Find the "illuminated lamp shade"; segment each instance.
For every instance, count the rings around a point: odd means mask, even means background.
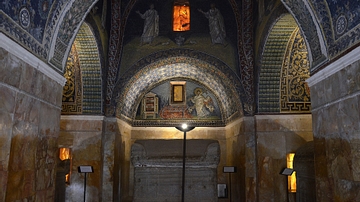
[[[189,31],[190,29],[190,6],[188,1],[184,0],[178,0],[174,2],[173,11],[173,31],[178,32]]]

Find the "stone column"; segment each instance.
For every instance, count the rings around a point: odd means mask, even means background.
[[[255,117],[247,117],[244,119],[245,127],[244,133],[245,137],[245,168],[246,168],[245,172],[246,194],[246,201],[251,202],[259,201],[258,200],[258,193],[257,195],[258,190],[257,183],[258,183],[257,162],[257,154],[256,125],[256,121]]]

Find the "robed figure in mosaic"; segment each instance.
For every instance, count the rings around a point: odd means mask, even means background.
[[[197,9],[202,13],[203,13],[206,18],[207,18],[209,22],[209,26],[211,38],[213,44],[219,43],[220,44],[226,45],[226,40],[225,42],[226,35],[224,21],[223,17],[220,12],[215,6],[216,5],[212,3],[209,11],[205,12],[200,9]]]
[[[214,110],[213,102],[211,98],[211,97],[203,95],[203,90],[200,88],[196,88],[194,91],[195,96],[191,97],[190,99],[193,104],[194,102],[194,106],[188,108],[190,114],[195,107],[196,113],[198,118],[203,118],[209,116]]]
[[[157,12],[154,8],[154,6],[152,3],[150,6],[150,9],[148,10],[143,14],[142,15],[139,11],[135,11],[140,15],[141,18],[145,20],[144,22],[144,26],[143,31],[141,38],[141,45],[148,43],[152,43],[153,39],[158,36],[159,32],[159,17]]]

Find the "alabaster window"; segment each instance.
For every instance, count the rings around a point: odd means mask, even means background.
[[[69,148],[59,148],[59,157],[61,161],[70,160],[71,162],[71,149]],[[68,185],[70,182],[70,172],[66,174],[65,177],[65,181]]]
[[[174,2],[173,11],[173,31],[178,32],[185,31],[189,31],[190,29],[190,6],[188,1],[180,0],[178,0]]]

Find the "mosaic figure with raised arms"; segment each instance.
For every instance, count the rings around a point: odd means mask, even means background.
[[[136,11],[136,13],[140,15],[141,18],[145,20],[144,23],[143,32],[141,38],[141,45],[143,45],[147,43],[151,44],[155,37],[157,37],[159,33],[159,16],[157,12],[154,8],[154,4],[150,4],[150,8],[144,13],[140,13],[140,11]]]

